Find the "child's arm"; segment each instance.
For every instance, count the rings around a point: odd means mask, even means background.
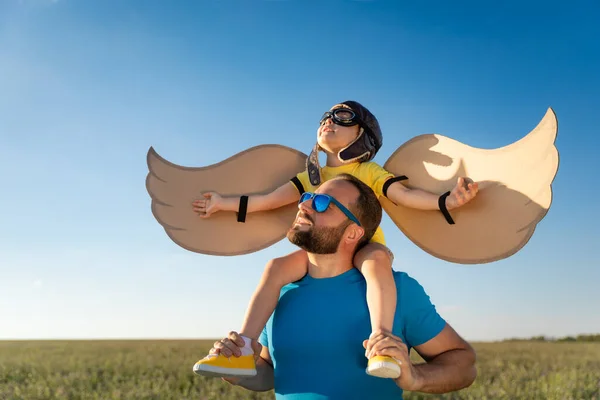
[[[439,206],[438,201],[441,196],[419,189],[411,189],[406,187],[399,181],[391,184],[387,189],[386,195],[392,202],[416,209],[427,210],[438,210]],[[456,185],[452,190],[450,194],[445,200],[446,208],[449,210],[457,208],[465,204],[477,195],[478,189],[478,183],[470,183],[466,187],[464,179],[460,177]]]
[[[299,200],[300,194],[295,185],[290,182],[287,182],[268,194],[259,195],[252,195],[248,196],[247,213],[275,209]],[[223,197],[215,192],[208,192],[203,194],[204,199],[198,199],[193,202],[193,210],[198,213],[200,217],[205,218],[218,211],[238,211],[240,203],[240,196],[228,197]]]

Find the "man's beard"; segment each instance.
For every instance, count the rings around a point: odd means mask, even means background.
[[[288,240],[292,243],[303,249],[309,253],[318,254],[332,254],[336,252],[345,230],[349,224],[347,220],[336,227],[316,227],[312,226],[308,231],[298,231],[293,228],[288,231],[287,236]]]

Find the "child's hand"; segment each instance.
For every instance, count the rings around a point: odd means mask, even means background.
[[[222,198],[220,195],[214,192],[208,192],[203,194],[204,199],[200,199],[196,200],[191,204],[195,212],[198,213],[201,218],[208,218],[212,214],[217,211],[221,210]]]
[[[469,182],[467,185],[464,178],[460,177],[459,176],[457,184],[453,189],[450,194],[446,199],[446,206],[448,210],[454,209],[459,207],[467,203],[471,200],[477,195],[478,191],[478,184],[473,182],[467,178]]]
[[[368,339],[363,341],[363,346],[366,350],[365,355],[367,359],[377,355],[389,356],[395,359],[399,363],[401,371],[400,377],[394,380],[398,386],[407,391],[418,391],[422,383],[422,376],[411,360],[407,346],[400,337],[396,336],[389,332],[379,330],[372,333]]]
[[[237,332],[231,331],[226,338],[224,338],[219,341],[215,342],[209,352],[209,354],[222,354],[226,357],[238,357],[242,355],[241,349],[243,348],[245,343],[244,340]],[[256,340],[252,339],[251,346],[252,349],[255,363],[257,363],[263,346]],[[236,385],[244,378],[236,377],[223,377],[221,379],[234,385]]]

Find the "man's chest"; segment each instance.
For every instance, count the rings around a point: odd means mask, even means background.
[[[401,391],[392,381],[371,377],[364,372],[368,362],[362,343],[368,338],[371,331],[369,312],[366,301],[366,289],[364,284],[350,284],[345,286],[343,292],[298,289],[289,291],[281,297],[274,314],[267,325],[268,343],[275,370],[275,387],[279,397],[292,393],[299,398],[303,395],[310,399],[316,394],[333,399],[364,399],[371,398],[372,393],[378,393],[377,398],[401,398]]]
[[[369,314],[364,294],[360,292],[331,295],[297,291],[281,298],[269,327],[270,347],[275,358],[280,362],[308,357],[313,357],[317,354],[352,362],[357,362],[364,358],[363,340],[367,339],[371,331]]]

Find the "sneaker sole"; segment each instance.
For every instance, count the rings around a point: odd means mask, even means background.
[[[373,362],[366,368],[366,373],[372,376],[383,378],[391,378],[395,379],[401,376],[401,368],[396,364],[385,362]]]
[[[201,367],[194,366],[193,372],[198,375],[212,377],[251,377],[256,376],[257,373],[256,370],[229,368],[219,367],[207,365],[204,365]]]

